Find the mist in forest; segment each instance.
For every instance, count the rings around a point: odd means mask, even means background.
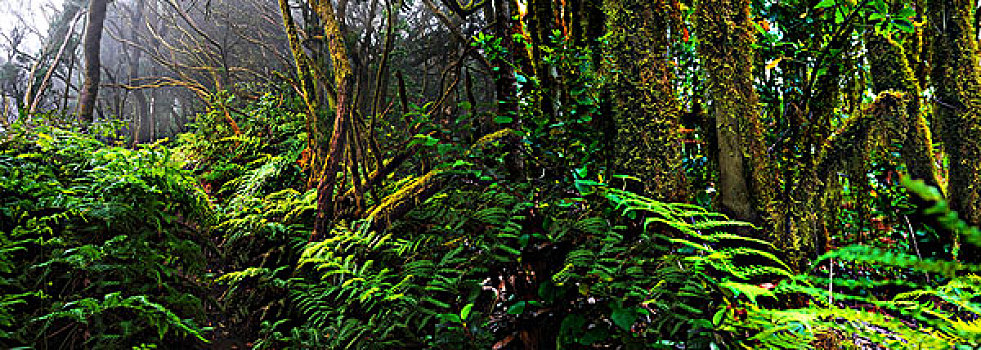
[[[218,98],[257,99],[251,93],[257,85],[279,84],[295,70],[277,2],[257,0],[117,0],[108,2],[100,45],[99,88],[93,114],[96,120],[118,120],[135,143],[143,143],[181,133],[197,114]],[[78,103],[85,73],[83,37],[86,33],[89,0],[4,1],[14,6],[4,6],[0,30],[0,82],[5,126],[20,113],[52,112],[66,116],[78,113]],[[394,45],[400,49],[392,53],[387,69],[402,72],[406,84],[419,86],[419,91],[409,93],[419,97],[440,93],[458,77],[469,74],[489,85],[488,67],[477,65],[482,61],[450,63],[468,47],[459,44],[479,30],[483,22],[479,12],[464,23],[439,4],[427,1],[414,4],[402,3],[402,21],[393,31]],[[344,27],[353,35],[352,61],[360,83],[358,107],[365,114],[371,113],[373,80],[384,48],[386,1],[340,2]],[[316,15],[297,6],[292,10],[303,35],[302,44],[314,60],[329,65]],[[492,98],[492,92],[477,88],[482,101]],[[444,110],[448,116],[456,113],[454,105]],[[386,80],[383,89],[396,89]],[[434,13],[442,13],[442,24]]]

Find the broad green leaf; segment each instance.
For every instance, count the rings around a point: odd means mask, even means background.
[[[815,10],[816,9],[831,7],[835,5],[836,5],[836,1],[834,0],[823,0],[815,6]]]
[[[526,302],[524,301],[520,301],[510,307],[507,311],[508,314],[517,315],[523,313],[526,306]]]

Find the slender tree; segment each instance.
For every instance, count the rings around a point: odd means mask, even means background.
[[[81,9],[80,4],[76,1],[66,1],[64,7],[56,20],[51,24],[46,44],[40,55],[37,66],[41,65],[43,60],[52,55],[56,56],[48,68],[44,78],[37,76],[32,73],[28,81],[23,102],[23,106],[31,112],[37,107],[35,102],[39,101],[53,72],[57,70],[66,48],[71,41],[74,34],[75,26],[80,14]],[[66,52],[73,52],[73,48]],[[36,82],[39,86],[34,86]]]
[[[79,119],[83,122],[92,122],[94,118],[94,110],[100,82],[101,74],[101,64],[100,57],[102,33],[107,9],[107,0],[91,0],[89,4],[89,11],[87,17],[87,22],[86,33],[83,40],[84,60],[84,82],[79,96],[78,113]]]
[[[135,89],[130,92],[135,99],[134,104],[135,104],[132,128],[133,128],[133,144],[150,141],[150,123],[149,106],[146,94],[143,89]],[[133,45],[139,45],[141,40],[139,33],[139,29],[144,26],[144,14],[146,6],[146,0],[138,0],[126,7],[128,14],[128,21],[129,26],[128,39]],[[140,77],[140,70],[143,51],[142,49],[132,47],[128,45],[124,45],[124,52],[127,59],[127,68],[128,84],[132,86],[136,85]]]
[[[340,170],[343,153],[346,147],[346,141],[350,120],[351,108],[353,104],[351,93],[353,88],[353,79],[350,59],[341,27],[341,23],[330,0],[320,0],[315,8],[316,12],[324,23],[324,32],[333,68],[336,102],[332,133],[327,147],[325,168],[317,186],[318,196],[318,207],[313,236],[315,237],[329,230],[328,224],[332,218],[334,189],[337,172]]]

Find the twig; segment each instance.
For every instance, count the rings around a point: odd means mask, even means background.
[[[829,278],[828,289],[829,293],[828,298],[828,303],[829,307],[833,306],[834,302],[833,291],[833,279],[834,273],[833,275],[834,265],[833,267],[834,259],[830,258],[828,263],[829,271]]]

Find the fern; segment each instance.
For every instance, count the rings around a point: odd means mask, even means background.
[[[204,318],[202,297],[205,291],[198,279],[204,272],[204,255],[210,244],[201,229],[215,222],[214,208],[195,180],[174,161],[167,150],[154,145],[135,150],[108,147],[90,137],[46,126],[29,135],[23,135],[0,143],[0,222],[0,247],[5,253],[0,260],[0,287],[9,292],[0,305],[0,343],[7,345],[32,345],[42,341],[52,344],[81,343],[83,333],[65,330],[85,328],[93,335],[85,340],[86,346],[99,348],[137,345],[139,340],[156,333],[162,344],[173,346],[198,344],[204,340],[204,329],[194,323]],[[14,323],[5,321],[8,317],[23,320],[36,320]],[[120,297],[123,291],[132,297]]]
[[[193,337],[201,341],[206,342],[200,329],[189,320],[183,320],[163,305],[149,301],[145,296],[136,296],[124,297],[118,292],[106,294],[101,301],[90,297],[67,303],[58,310],[37,318],[33,321],[44,321],[40,331],[43,333],[50,329],[53,324],[60,319],[67,318],[77,323],[97,327],[94,333],[98,335],[86,341],[89,343],[97,343],[103,338],[112,338],[111,329],[98,329],[103,325],[91,325],[93,319],[110,317],[111,312],[119,312],[115,309],[126,309],[132,311],[139,318],[135,321],[142,322],[156,331],[159,340],[163,340],[166,334],[172,329],[180,335]]]
[[[977,320],[981,313],[981,283],[976,274],[979,266],[942,259],[923,259],[903,252],[853,245],[828,252],[817,260],[816,266],[824,266],[825,275],[817,271],[784,279],[772,290],[765,294],[778,300],[805,299],[807,305],[787,308],[766,307],[754,300],[726,302],[733,308],[746,311],[746,316],[739,316],[732,311],[725,313],[724,329],[758,332],[756,336],[739,342],[746,346],[793,349],[814,347],[821,342],[819,338],[829,334],[853,334],[849,342],[882,344],[892,348],[947,348],[958,346],[976,347],[981,341]],[[924,206],[924,213],[935,218],[938,228],[961,235],[967,243],[974,245],[977,229],[967,225],[949,210],[937,191],[919,182],[903,179],[903,183]],[[927,279],[900,280],[886,279],[904,271],[930,275]],[[899,290],[891,295],[883,293],[890,290]],[[885,294],[886,298],[871,297]]]

